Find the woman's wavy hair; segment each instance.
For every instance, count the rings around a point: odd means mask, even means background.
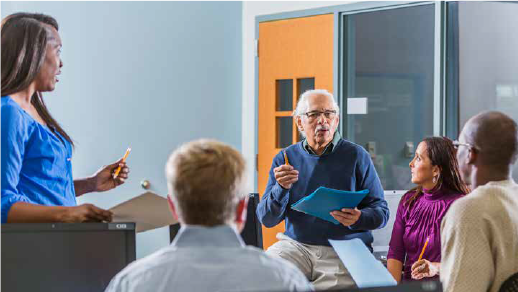
[[[427,149],[427,154],[433,166],[438,166],[440,170],[440,174],[435,187],[434,190],[437,190],[443,187],[457,194],[466,194],[470,191],[467,185],[463,181],[460,176],[458,162],[456,158],[456,152],[452,140],[446,137],[427,137],[422,141],[426,143]],[[419,196],[423,195],[423,189],[421,185],[409,190],[415,193],[406,200],[405,205],[410,209]]]
[[[52,17],[44,14],[28,13],[21,12],[10,15],[4,18],[1,23],[1,96],[6,96],[28,88],[34,80],[42,67],[45,57],[49,30],[49,26],[59,29],[57,21]],[[50,128],[58,132],[68,141],[73,145],[73,141],[69,136],[52,116],[46,106],[41,93],[37,91],[31,96],[31,102],[41,117]]]

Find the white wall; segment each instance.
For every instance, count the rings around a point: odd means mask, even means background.
[[[256,17],[262,15],[266,15],[301,10],[352,3],[357,1],[309,1],[305,2],[277,1],[258,1],[256,2],[244,1],[242,9],[243,50],[242,53],[243,79],[242,96],[243,100],[242,107],[242,143],[241,148],[244,155],[248,162],[248,188],[257,191],[255,184],[255,173],[256,135],[255,120],[256,120],[255,97],[255,57],[254,53],[255,39],[255,25]]]
[[[518,122],[518,82],[516,78],[518,74],[518,60],[515,53],[518,48],[518,39],[515,34],[518,29],[518,5],[514,3],[494,2],[496,3],[486,2],[480,3],[462,2],[459,6],[459,66],[460,130],[469,118],[485,110],[495,110],[500,111],[508,115]],[[513,178],[518,182],[518,161],[513,167]]]
[[[151,182],[150,190],[163,196],[167,194],[164,166],[169,153],[181,143],[200,138],[214,138],[240,149],[241,137],[241,64],[241,30],[242,2],[197,2],[193,1],[153,2],[78,1],[74,2],[19,2],[1,1],[2,17],[20,11],[47,13],[57,19],[63,46],[62,58],[64,65],[56,91],[43,94],[49,109],[75,141],[76,145],[72,160],[74,178],[89,176],[99,167],[120,158],[128,146],[133,147],[127,162],[131,169],[130,177],[123,186],[102,194],[87,194],[78,198],[78,203],[92,203],[102,208],[109,208],[143,192],[139,182],[145,178]],[[169,229],[165,227],[137,234],[137,257],[142,257],[169,243]]]

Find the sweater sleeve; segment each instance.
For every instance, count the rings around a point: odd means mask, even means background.
[[[356,169],[356,185],[358,190],[368,189],[369,193],[358,206],[362,213],[358,221],[349,227],[353,230],[372,230],[382,228],[386,225],[389,217],[389,211],[387,203],[384,198],[384,191],[369,154],[361,147],[358,147],[358,155]]]
[[[3,105],[1,111],[1,200],[1,223],[6,223],[9,210],[14,203],[21,202],[31,203],[29,198],[19,192],[18,187],[19,180],[22,167],[25,148],[25,144],[28,139],[28,127],[22,116],[18,109],[8,105]]]
[[[442,253],[440,277],[444,287],[444,292],[457,291],[467,291],[476,292],[489,291],[490,287],[495,275],[495,266],[490,245],[490,239],[491,235],[488,225],[489,219],[483,216],[484,207],[469,201],[461,199],[452,204],[446,215],[441,222],[441,253]]]
[[[256,212],[257,216],[261,223],[267,227],[273,227],[275,226],[285,219],[286,209],[289,202],[289,190],[285,189],[278,184],[275,178],[273,170],[275,168],[282,164],[282,156],[280,152],[274,157],[271,168],[269,173],[269,177],[266,189],[258,205]]]
[[[406,196],[403,196],[400,201],[398,207],[396,216],[392,231],[392,233],[389,245],[389,250],[387,256],[388,259],[395,259],[403,263],[404,263],[406,253],[403,240],[405,227],[404,208],[403,204],[404,204]]]

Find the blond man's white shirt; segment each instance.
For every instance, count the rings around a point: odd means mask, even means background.
[[[442,259],[441,264],[441,279],[445,292],[470,292],[485,291],[496,292],[507,278],[518,271],[518,185],[512,180],[490,182],[477,188],[469,194],[453,203],[443,220],[441,226]]]

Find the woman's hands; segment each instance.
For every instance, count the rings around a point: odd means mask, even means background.
[[[435,277],[433,276],[439,275],[440,269],[440,263],[438,262],[431,262],[427,260],[423,259],[414,263],[411,268],[411,275],[412,279],[416,280],[420,280],[424,278],[431,277]]]
[[[92,191],[97,192],[102,192],[110,190],[124,183],[129,175],[129,168],[122,158],[117,161],[109,165],[104,166],[99,169],[90,179],[92,184]],[[121,169],[116,179],[113,177],[116,170],[120,165]]]
[[[101,167],[95,174],[90,177],[83,179],[74,180],[74,185],[77,197],[86,193],[93,192],[102,192],[110,190],[124,183],[129,175],[129,168],[122,158],[112,164]],[[57,207],[61,210],[55,214],[58,217],[51,221],[74,223],[81,222],[112,222],[112,212],[102,209],[91,204],[84,204],[73,207]],[[114,175],[119,166],[121,169],[116,178]]]
[[[104,192],[113,189],[118,186],[123,184],[129,175],[129,168],[122,158],[112,164],[101,167],[96,173],[86,180],[89,187],[87,192]],[[102,221],[111,222],[112,220],[112,212],[102,209],[91,204],[85,204],[74,207],[69,207],[65,209],[59,221],[62,222],[104,222]],[[118,167],[121,167],[120,171],[116,177],[114,177],[116,171]]]
[[[102,221],[111,222],[112,220],[112,212],[102,209],[91,204],[83,204],[78,206],[72,207],[63,207],[62,211],[57,221],[62,222],[68,223],[91,222],[104,222]]]
[[[74,180],[74,184],[76,196],[80,196],[86,193],[95,192],[102,192],[110,190],[124,183],[129,175],[129,169],[127,165],[123,160],[123,157],[117,161],[109,165],[104,166],[100,168],[97,172],[90,177],[81,179]],[[121,169],[117,177],[114,178],[115,171],[120,165]]]
[[[63,206],[46,206],[23,202],[17,202],[12,205],[7,218],[7,223],[37,223],[60,222],[70,223],[89,222],[111,222],[113,214],[110,211],[104,210],[91,204],[85,204],[73,207]]]

